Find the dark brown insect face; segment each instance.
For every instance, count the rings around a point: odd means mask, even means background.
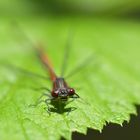
[[[60,89],[59,92],[58,96],[62,99],[66,99],[68,96],[69,95],[67,89],[63,88],[65,89]]]
[[[53,97],[60,97],[62,99],[67,99],[69,95],[70,96],[71,96],[75,94],[75,90],[72,88],[61,88],[63,89],[58,89],[55,91],[53,91],[53,95],[52,93]]]

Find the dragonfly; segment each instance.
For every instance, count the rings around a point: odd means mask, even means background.
[[[91,62],[91,59],[92,55],[83,61],[82,64],[80,64],[73,69],[67,76],[64,76],[68,63],[67,64],[68,60],[69,56],[70,56],[71,36],[69,35],[63,58],[62,66],[61,71],[61,75],[59,76],[55,73],[54,69],[50,60],[47,53],[46,54],[44,48],[41,43],[36,43],[32,42],[30,38],[27,35],[20,27],[17,23],[16,26],[16,30],[18,27],[18,29],[24,38],[29,42],[33,49],[36,55],[40,61],[41,63],[45,68],[49,75],[49,78],[43,76],[39,74],[33,73],[24,69],[18,67],[14,67],[14,68],[15,69],[25,74],[28,74],[29,76],[33,76],[47,80],[49,79],[51,81],[52,85],[52,89],[47,88],[49,87],[45,87],[39,88],[45,90],[45,93],[42,94],[34,106],[36,106],[41,103],[43,102],[46,103],[47,107],[48,107],[47,110],[49,113],[50,115],[50,112],[59,112],[57,113],[68,111],[68,112],[72,111],[72,108],[68,109],[65,109],[65,106],[76,99],[81,98],[76,92],[76,90],[67,83],[66,79],[71,77],[77,73],[85,67],[86,67],[89,62]],[[42,96],[46,96],[49,97],[44,100],[40,100],[44,97]],[[50,104],[54,106],[54,108],[50,108]],[[73,108],[74,111],[77,108]],[[14,66],[10,66],[12,69],[13,67]],[[73,100],[70,100],[71,99]]]

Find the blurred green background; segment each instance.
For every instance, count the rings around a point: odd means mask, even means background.
[[[140,49],[138,45],[140,42],[140,25],[139,21],[140,17],[140,0],[11,0],[13,1],[5,0],[0,0],[0,5],[0,59],[6,60],[6,59],[10,61],[14,64],[20,64],[20,59],[15,59],[18,58],[24,58],[24,63],[27,63],[29,57],[27,57],[27,61],[25,59],[26,54],[22,54],[23,49],[19,48],[15,44],[16,36],[14,39],[12,30],[10,28],[10,22],[14,21],[19,21],[23,26],[24,31],[24,27],[34,36],[38,39],[38,38],[49,46],[53,47],[48,49],[52,50],[52,51],[58,47],[65,46],[66,39],[68,34],[67,29],[72,26],[73,30],[76,28],[76,41],[74,42],[74,46],[77,46],[76,53],[80,47],[81,48],[80,52],[83,54],[89,51],[94,46],[95,51],[102,57],[109,59],[109,63],[113,66],[118,70],[122,70],[121,74],[127,75],[131,75],[128,79],[131,81],[132,76],[135,79],[139,80],[139,72],[140,68],[139,61],[139,53]],[[61,53],[54,52],[55,56],[61,56]],[[139,95],[135,102],[138,103],[139,99]],[[10,49],[9,45],[10,46],[15,46]],[[35,62],[34,68],[36,68],[36,62]],[[58,67],[55,69],[59,69],[59,65]],[[7,47],[9,49],[4,49]],[[57,63],[57,60],[54,62]]]
[[[69,14],[76,15],[74,14],[87,15],[95,15],[93,16],[102,15],[111,15],[109,16],[116,15],[120,15],[139,14],[140,2],[139,0],[66,0],[68,1],[62,0],[14,0],[10,1],[6,0],[1,0],[0,3],[0,14],[3,15],[11,16],[11,15],[15,16],[22,15],[26,16],[29,15],[35,15],[54,14],[61,14],[65,15]]]

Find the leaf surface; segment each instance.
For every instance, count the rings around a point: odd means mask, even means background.
[[[140,104],[140,81],[140,66],[139,62],[140,56],[139,54],[140,50],[139,46],[140,42],[139,38],[140,34],[139,24],[136,22],[114,20],[92,19],[88,18],[82,19],[79,18],[75,20],[70,18],[66,20],[65,18],[58,19],[48,18],[47,20],[38,18],[39,19],[22,19],[22,26],[24,31],[31,37],[33,41],[42,43],[54,66],[56,72],[59,76],[65,46],[67,41],[69,30],[74,30],[73,38],[71,41],[70,55],[68,62],[67,74],[74,69],[77,65],[82,63],[88,56],[92,54],[91,62],[83,69],[75,75],[67,79],[68,84],[75,88],[78,94],[81,98],[67,105],[66,108],[70,108],[75,107],[76,109],[67,115],[67,111],[62,114],[54,112],[49,116],[46,110],[46,104],[41,104],[36,107],[31,107],[30,105],[36,102],[42,93],[42,91],[33,90],[34,88],[47,87],[51,88],[51,82],[47,81],[25,75],[6,68],[1,65],[0,74],[0,135],[3,140],[11,139],[18,140],[43,140],[59,140],[62,136],[66,139],[71,140],[72,132],[76,131],[80,133],[86,134],[88,128],[92,128],[101,131],[106,123],[114,123],[122,125],[123,121],[130,121],[130,114],[136,114],[135,104]],[[27,40],[18,32],[20,35],[10,31],[9,22],[5,20],[1,23],[0,56],[1,62],[13,64],[13,66],[17,66],[39,74],[47,76],[47,73],[43,68],[33,52]]]

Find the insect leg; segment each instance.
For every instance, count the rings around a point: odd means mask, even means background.
[[[69,113],[77,109],[76,107],[71,107],[69,111],[68,110],[67,115],[69,115]]]
[[[54,98],[48,98],[50,99],[46,99],[45,102],[48,108],[47,110],[50,116],[51,113],[51,110],[49,106],[49,102]]]
[[[77,96],[70,97],[74,99],[80,98],[80,100],[78,100],[85,104],[89,104],[88,105],[90,104],[87,102],[77,94],[74,94]]]
[[[69,97],[73,99],[72,100],[67,102],[67,104],[71,103],[72,102],[76,99],[80,98],[80,96],[79,95],[75,93],[74,96]]]
[[[38,98],[38,102],[42,97],[46,96],[50,98],[50,95],[46,93],[44,93]]]
[[[44,90],[49,92],[50,94],[51,92],[51,90],[50,89],[45,87],[40,87],[42,88],[33,88],[38,91],[40,90]]]
[[[74,95],[76,95],[72,97],[74,98],[80,98],[80,96],[79,95],[75,93]]]
[[[44,93],[38,98],[38,99],[35,104],[29,106],[35,107],[44,102],[45,103],[47,103],[43,100],[40,99],[44,96],[46,96],[50,97],[48,94]]]
[[[43,100],[39,100],[34,104],[29,105],[29,107],[35,107],[44,102],[45,104],[45,101]]]

